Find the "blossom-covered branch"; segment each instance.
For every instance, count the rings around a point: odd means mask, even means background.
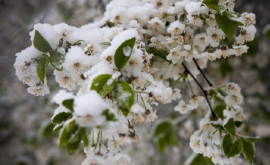
[[[206,100],[208,105],[211,112],[211,114],[214,120],[217,120],[218,118],[213,109],[212,106],[209,101],[207,94],[207,92],[198,81],[189,70],[185,65],[183,62],[182,64],[185,69],[185,73],[186,71],[194,80],[199,87],[203,94]]]
[[[253,40],[256,32],[255,23],[255,15],[250,13],[238,14],[234,12],[234,1],[216,0],[185,0],[181,1],[171,0],[113,0],[108,5],[103,19],[99,22],[76,28],[63,23],[55,25],[43,24],[36,24],[33,30],[30,34],[32,45],[24,50],[16,54],[17,58],[14,64],[18,78],[25,84],[29,85],[28,92],[37,96],[49,94],[47,75],[50,66],[54,71],[55,79],[59,86],[70,91],[60,90],[54,97],[52,101],[59,105],[52,117],[55,132],[59,131],[59,147],[65,147],[70,155],[77,152],[83,142],[86,158],[82,164],[131,164],[131,159],[120,147],[140,140],[136,130],[135,123],[153,123],[157,118],[157,106],[161,104],[168,104],[178,100],[174,110],[183,114],[189,113],[206,102],[210,109],[200,123],[200,129],[194,132],[190,141],[190,146],[194,151],[212,159],[215,164],[230,164],[230,158],[238,155],[242,152],[246,160],[252,164],[254,153],[253,143],[257,140],[248,137],[244,137],[237,133],[236,129],[242,122],[244,114],[240,105],[243,100],[238,84],[230,83],[211,90],[211,99],[221,107],[218,112],[210,103],[208,93],[195,78],[200,72],[211,87],[212,85],[201,70],[207,67],[207,63],[215,60],[232,56],[239,56],[246,52],[248,48],[245,43]],[[178,146],[178,136],[175,124],[169,120],[165,120],[156,125],[153,135],[157,142],[160,152],[164,152],[166,146]],[[186,80],[196,82],[204,96],[194,95],[192,85],[190,91],[177,88],[176,84],[181,80],[185,86]],[[225,38],[229,39],[236,38],[232,43],[223,43]],[[184,76],[187,72],[193,79]]]

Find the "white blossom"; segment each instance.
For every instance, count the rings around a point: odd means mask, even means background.
[[[178,105],[174,108],[175,111],[179,111],[181,114],[185,114],[194,109],[193,105],[185,104],[185,102],[184,101],[180,101]]]

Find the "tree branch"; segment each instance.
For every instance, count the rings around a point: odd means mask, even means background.
[[[206,76],[198,64],[196,60],[196,59],[193,58],[194,63],[196,64],[197,68],[203,76],[206,81],[207,81],[208,85],[212,87],[212,84]]]
[[[207,91],[205,90],[194,76],[185,65],[182,61],[183,68],[184,66],[185,72],[186,72],[192,77],[203,93],[205,98],[206,98],[206,100],[211,112],[211,116],[212,116],[214,120],[217,120],[218,118],[213,109],[207,96]]]

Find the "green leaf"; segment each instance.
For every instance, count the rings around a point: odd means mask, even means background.
[[[166,146],[178,146],[178,136],[177,131],[173,125],[168,121],[164,121],[160,123],[156,126],[156,127],[154,131],[154,137],[158,138],[157,139],[157,145],[160,152],[163,153]]]
[[[226,124],[225,123],[224,127],[231,135],[235,135],[235,126],[234,119],[232,118],[230,118]]]
[[[68,143],[66,147],[69,155],[72,155],[76,153],[79,147],[79,144],[81,143]]]
[[[218,11],[219,9],[218,3],[219,5],[219,0],[203,0],[203,3],[208,7],[211,9]]]
[[[241,139],[239,139],[235,141],[234,144],[231,145],[229,152],[227,156],[230,158],[231,157],[233,157],[237,155],[241,152],[243,144],[242,143]]]
[[[72,116],[72,114],[68,112],[69,113],[65,112],[61,112],[59,113],[53,117],[52,122],[55,123],[59,124],[63,122],[64,121],[65,121]]]
[[[47,137],[53,133],[54,124],[50,122],[48,123],[47,123],[43,129],[42,133],[43,137]]]
[[[67,145],[68,141],[72,136],[74,134],[75,134],[78,129],[78,125],[76,124],[75,119],[69,122],[70,123],[65,124],[61,132],[60,131],[59,144],[59,148],[61,148]]]
[[[65,55],[58,52],[55,52],[50,56],[49,61],[50,59],[50,63],[53,67],[53,68],[59,71],[62,71],[63,67],[62,65],[65,60]]]
[[[222,60],[219,67],[219,71],[221,72],[222,77],[224,77],[228,75],[228,74],[233,72],[233,69],[231,65],[228,60],[229,59],[226,59]]]
[[[116,119],[114,114],[112,113],[110,113],[109,109],[107,109],[103,111],[102,115],[104,115],[105,116],[107,121],[117,121],[117,119]]]
[[[72,44],[70,42],[66,41],[66,44],[67,48],[71,48]]]
[[[44,80],[46,76],[49,62],[49,59],[45,57],[44,57],[40,59],[37,66],[37,73],[38,77],[42,83],[43,84],[44,84]]]
[[[216,114],[218,118],[224,119],[224,115],[223,112],[226,108],[226,104],[219,104],[214,107],[214,111]]]
[[[222,15],[218,13],[216,14],[215,15],[216,21],[218,25],[225,34],[228,39],[231,39],[233,37],[237,23],[234,22],[236,21],[232,21],[225,13]]]
[[[214,163],[212,163],[211,159],[207,157],[205,157],[201,154],[196,154],[198,155],[194,157],[194,159],[187,165],[214,165]]]
[[[66,99],[68,100],[64,100],[62,103],[62,105],[68,109],[72,112],[74,111],[73,108],[74,99]]]
[[[34,47],[38,50],[42,52],[48,52],[52,50],[53,50],[49,43],[48,42],[39,32],[40,31],[35,30],[35,34],[33,42]]]
[[[64,126],[61,124],[56,124],[53,129],[53,132],[57,132]]]
[[[63,45],[63,39],[62,37],[59,41],[58,47],[62,47]]]
[[[254,143],[260,139],[259,137],[241,137],[244,139],[248,142],[250,143]]]
[[[109,28],[110,26],[110,28],[115,26],[115,24],[113,22],[107,21],[106,24]]]
[[[185,16],[187,16],[185,14],[181,14],[179,18],[179,21],[182,22],[185,20]]]
[[[233,22],[238,26],[244,26],[244,24],[243,23],[238,21],[231,18],[230,18],[232,22]]]
[[[73,44],[67,41],[66,40],[66,44],[67,48],[71,48],[71,46],[81,45],[81,41],[85,41],[83,40],[79,40],[74,43]]]
[[[77,46],[78,44],[78,46],[82,44],[80,43],[85,40],[79,40],[77,41],[71,45],[73,46]]]
[[[128,82],[126,83],[131,84],[133,80],[132,78],[126,77],[121,77],[123,81]]]
[[[71,136],[67,142],[68,143],[77,143],[79,140],[79,143],[82,139],[85,133],[86,128],[79,127],[81,128],[77,129],[77,131]]]
[[[132,51],[136,41],[136,38],[134,37],[132,38],[127,40],[122,43],[117,49],[115,53],[114,61],[117,68],[120,70],[124,67],[130,58]]]
[[[212,126],[217,129],[225,130],[223,126],[218,124],[211,123]]]
[[[166,58],[169,53],[167,50],[164,50],[156,48],[150,48],[146,51],[150,54],[152,54],[155,56],[153,57],[158,57],[171,64],[173,62],[169,60],[166,59],[168,58]]]
[[[131,88],[129,84],[124,81],[120,81],[116,83],[114,89],[112,91],[112,96],[114,100],[124,115],[127,116],[130,111],[130,109],[132,106],[134,102],[134,92],[132,88]]]
[[[243,154],[245,159],[252,165],[253,164],[253,160],[255,155],[255,151],[254,147],[252,143],[247,141],[242,138],[242,145],[243,143],[242,152]]]
[[[228,95],[221,89],[217,89],[217,92],[223,96],[224,96]],[[218,97],[215,97],[215,99],[217,99],[222,102],[226,105],[224,100],[222,100]]]
[[[235,121],[235,125],[238,129],[242,124],[242,122],[240,121]]]
[[[67,143],[67,149],[69,154],[73,154],[76,153],[79,148],[81,142],[85,134],[86,130],[86,128],[79,128],[69,139]]]
[[[232,144],[232,138],[230,134],[226,134],[223,139],[223,143],[222,144],[223,150],[226,155],[229,155],[231,146]]]
[[[170,129],[172,126],[172,125],[169,121],[165,121],[160,123],[156,126],[154,133],[155,138],[156,137],[160,136],[164,136],[164,134],[168,134],[167,133]]]
[[[168,139],[168,143],[172,146],[178,146],[179,142],[178,144],[178,139],[177,130],[173,127],[171,127],[170,133],[166,135],[168,136],[164,138],[167,139]]]
[[[160,153],[164,153],[164,150],[166,146],[166,139],[164,138],[158,138],[157,143],[158,149]]]
[[[87,132],[86,130],[83,138],[83,142],[85,147],[88,147],[89,143],[89,141]]]
[[[44,53],[43,52],[42,57],[47,58],[51,57],[50,56]]]
[[[93,79],[91,87],[91,90],[94,90],[98,92],[101,97],[105,97],[114,87],[115,84],[115,80],[110,80],[112,76],[113,75],[107,74],[103,74],[99,75]],[[108,82],[109,80],[113,82]]]

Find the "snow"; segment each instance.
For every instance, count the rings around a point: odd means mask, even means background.
[[[74,101],[74,113],[78,116],[85,116],[89,115],[95,117],[100,116],[103,111],[109,107],[99,95],[96,91],[91,91],[86,94],[81,96],[76,97]]]
[[[24,62],[27,61],[32,61],[32,59],[36,58],[40,56],[41,56],[41,52],[35,49],[36,48],[32,45],[33,46],[30,46],[24,50],[20,51],[22,52],[16,53],[16,57],[17,57],[15,62],[14,65],[14,66],[19,65],[24,65]]]
[[[53,49],[55,49],[57,46],[62,35],[62,34],[57,33],[57,31],[55,31],[53,25],[47,24],[43,24],[39,23],[34,26],[34,30],[29,33],[31,41],[33,42],[35,33],[35,30],[38,30],[40,34],[44,37]]]
[[[125,56],[129,56],[131,52],[131,47],[130,46],[127,46],[123,47],[123,52]]]
[[[59,105],[61,105],[64,100],[70,99],[74,98],[74,95],[72,93],[68,92],[65,90],[61,90],[52,98],[52,102],[54,102],[58,104]]]
[[[136,29],[132,28],[133,29],[129,29],[119,33],[119,34],[115,36],[111,43],[111,46],[115,48],[115,50],[125,41],[134,37],[136,37],[136,41],[140,40],[141,39]]]
[[[188,3],[185,7],[185,8],[189,15],[199,15],[200,13],[200,7],[202,3],[200,2],[192,2]]]

